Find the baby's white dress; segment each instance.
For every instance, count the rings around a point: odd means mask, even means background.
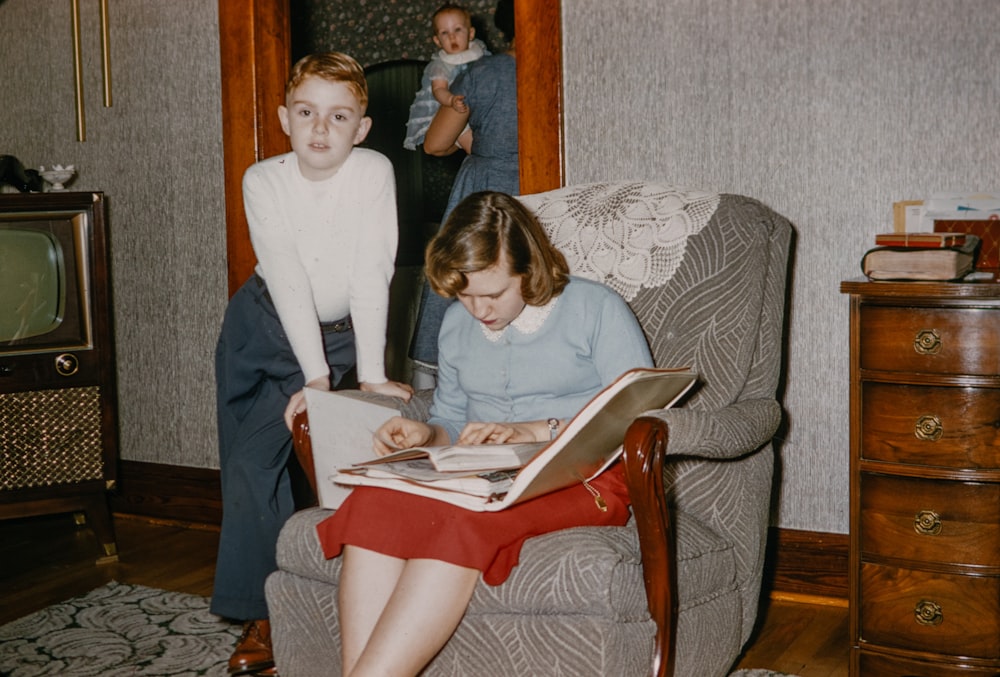
[[[403,145],[407,150],[415,150],[423,141],[430,123],[438,109],[439,105],[432,92],[432,80],[445,78],[450,86],[456,77],[467,68],[468,64],[490,53],[485,44],[480,39],[473,39],[465,51],[450,55],[443,50],[438,51],[425,68],[421,81],[421,85],[410,108],[407,132]]]

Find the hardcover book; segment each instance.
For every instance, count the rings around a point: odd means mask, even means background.
[[[698,377],[690,369],[634,369],[625,373],[591,400],[553,441],[530,444],[459,446],[405,450],[379,458],[374,457],[369,429],[366,459],[347,462],[328,460],[340,452],[336,449],[338,438],[321,437],[312,421],[335,421],[340,429],[365,419],[364,429],[370,428],[382,413],[376,411],[374,417],[343,418],[337,393],[317,392],[307,393],[317,484],[378,486],[417,494],[448,502],[474,511],[494,511],[595,477],[618,458],[626,429],[636,417],[648,411],[673,406],[694,384]],[[321,496],[323,507],[337,507],[327,503]]]
[[[918,248],[945,248],[961,246],[965,243],[966,233],[920,232],[895,232],[877,234],[875,238],[875,245],[881,247]]]
[[[976,259],[976,251],[979,244],[979,237],[966,233],[962,245],[942,248],[902,247],[880,247],[870,250],[863,256],[861,264],[864,274],[874,280],[901,280],[946,281],[960,279],[973,270]]]

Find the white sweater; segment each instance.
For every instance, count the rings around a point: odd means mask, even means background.
[[[243,195],[251,240],[258,262],[255,271],[266,281],[267,287],[306,382],[329,374],[319,323],[337,320],[351,314],[356,334],[358,380],[377,384],[386,381],[384,357],[389,291],[398,239],[394,177],[390,160],[370,149],[355,148],[334,176],[323,181],[309,181],[301,175],[294,152],[259,161],[247,170],[243,179]]]

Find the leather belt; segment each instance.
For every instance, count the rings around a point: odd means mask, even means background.
[[[351,317],[350,316],[330,322],[320,322],[321,331],[325,333],[342,333],[353,330],[353,323]],[[273,307],[273,301],[267,289],[266,282],[255,271],[252,277],[259,289],[263,290],[262,294]]]

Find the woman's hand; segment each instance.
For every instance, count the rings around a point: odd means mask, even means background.
[[[362,381],[359,385],[359,389],[363,391],[377,393],[382,395],[400,398],[405,402],[409,401],[414,391],[414,389],[408,384],[392,381],[387,381],[383,383],[374,384]]]
[[[471,422],[464,427],[456,443],[464,445],[518,443],[527,443],[545,441],[549,439],[547,422],[542,421],[510,423],[493,423]]]
[[[412,447],[425,446],[433,443],[438,436],[438,431],[432,425],[397,416],[387,421],[375,431],[373,438],[373,450],[377,456],[384,456],[395,451]]]
[[[291,431],[293,428],[293,421],[296,414],[300,413],[306,409],[304,390],[300,391],[292,395],[286,408],[284,414],[284,418],[287,428]],[[305,386],[319,390],[326,391],[330,391],[330,380],[328,376],[324,376],[312,380]]]

